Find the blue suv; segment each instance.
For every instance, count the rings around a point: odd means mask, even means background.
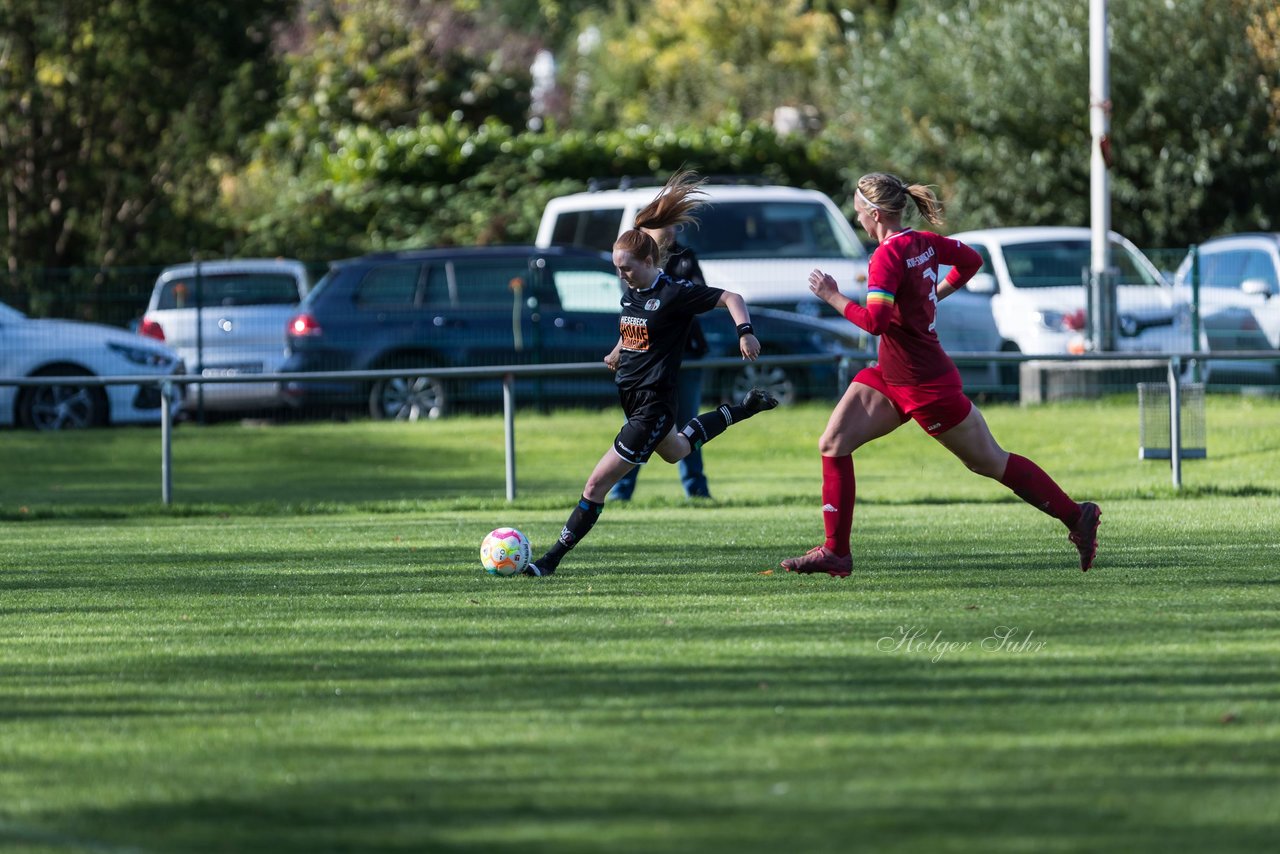
[[[571,247],[506,246],[429,249],[373,254],[334,263],[308,295],[288,324],[285,372],[323,372],[542,363],[599,362],[617,341],[621,284],[609,258],[599,252]],[[493,404],[501,400],[499,378],[460,381],[410,376],[376,381],[285,382],[280,389],[283,400],[297,407],[336,406],[366,408],[373,418],[411,420],[441,416],[457,405],[470,402]],[[708,397],[738,398],[751,384],[768,386],[783,401],[816,394],[831,396],[836,392],[834,361],[815,365],[760,366],[750,362],[707,378]],[[755,310],[752,317],[767,354],[835,354],[847,345],[820,322],[782,312]],[[611,373],[521,379],[523,399],[607,405],[617,400]],[[727,312],[713,312],[703,322],[712,356],[737,355],[737,335]]]

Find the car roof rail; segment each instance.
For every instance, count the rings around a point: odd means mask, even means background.
[[[660,187],[665,185],[667,179],[654,176],[635,176],[626,175],[617,177],[593,177],[587,180],[587,188],[590,193],[610,190],[625,190],[655,186]],[[776,183],[762,175],[716,174],[701,176],[705,184],[721,185],[770,186]]]

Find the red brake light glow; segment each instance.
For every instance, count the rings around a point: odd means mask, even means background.
[[[287,328],[287,335],[294,337],[308,337],[320,335],[322,331],[320,326],[312,315],[303,313],[297,315],[291,319]]]
[[[138,333],[142,336],[152,338],[161,342],[165,341],[165,335],[162,327],[156,321],[148,319],[143,319],[138,329]]]

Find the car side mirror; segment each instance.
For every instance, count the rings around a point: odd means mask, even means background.
[[[974,275],[966,285],[966,289],[975,294],[994,294],[998,292],[998,288],[996,279],[992,273],[980,273]]]
[[[1241,288],[1244,293],[1251,295],[1260,295],[1268,297],[1274,295],[1274,291],[1269,282],[1261,278],[1247,278],[1241,284]]]

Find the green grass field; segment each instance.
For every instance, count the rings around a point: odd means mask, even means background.
[[[1082,575],[1062,526],[965,469],[912,425],[860,452],[854,577],[800,578],[772,568],[820,540],[816,438],[827,412],[817,405],[777,411],[737,428],[706,449],[714,504],[685,503],[672,467],[654,463],[630,506],[612,507],[554,579],[491,579],[478,568],[479,539],[498,523],[519,526],[541,547],[557,534],[585,477],[617,429],[617,412],[521,417],[518,424],[520,499],[504,503],[501,420],[476,416],[418,425],[182,426],[175,435],[173,508],[159,506],[159,432],[120,429],[66,437],[4,433],[0,458],[0,851],[308,851],[346,850],[488,852],[1273,851],[1280,828],[1280,402],[1210,397],[1207,460],[1186,462],[1182,492],[1171,490],[1168,464],[1137,461],[1137,416],[1132,398],[1040,408],[984,407],[1001,443],[1038,461],[1074,495],[1103,504],[1102,546],[1095,570]]]

